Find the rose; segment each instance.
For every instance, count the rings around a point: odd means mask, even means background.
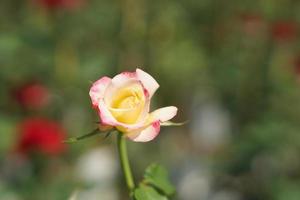
[[[294,69],[295,73],[299,76],[300,74],[300,56],[296,58],[294,62]]]
[[[272,34],[273,36],[276,41],[290,41],[296,38],[297,36],[298,30],[298,26],[296,22],[292,21],[278,21],[274,23],[272,27]]]
[[[84,0],[33,0],[37,3],[46,8],[51,10],[60,9],[74,9],[78,8],[82,6],[84,2]]]
[[[64,130],[59,123],[48,119],[42,118],[28,118],[21,122],[18,127],[18,133],[17,139],[16,150],[20,153],[27,155],[31,153],[41,153],[47,155],[58,155],[64,152],[66,148],[65,144],[61,142],[66,138],[66,134]]]
[[[40,83],[36,81],[29,81],[19,86],[14,88],[12,92],[12,95],[15,101],[19,103],[22,107],[30,109],[33,108],[40,108],[44,107],[49,103],[50,97],[50,93],[47,87]]]
[[[114,127],[125,134],[130,139],[137,142],[146,142],[155,138],[159,133],[161,123],[171,119],[177,114],[177,108],[173,106],[166,107],[158,109],[150,113],[150,103],[153,95],[159,86],[155,79],[147,73],[137,68],[135,72],[124,72],[115,76],[112,79],[108,77],[103,77],[93,83],[89,93],[92,101],[93,106],[97,109],[100,119],[100,127]]]

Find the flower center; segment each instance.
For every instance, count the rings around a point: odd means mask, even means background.
[[[117,109],[131,109],[136,107],[140,102],[140,98],[137,94],[137,92],[133,91],[132,93],[127,96],[116,101],[114,103],[113,107]]]
[[[138,84],[134,84],[118,89],[115,93],[110,104],[110,110],[112,114],[118,121],[123,123],[132,124],[136,122],[140,116],[143,110],[145,104],[145,100],[142,87]]]

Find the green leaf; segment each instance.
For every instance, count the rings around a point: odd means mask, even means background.
[[[141,184],[134,192],[134,196],[136,200],[168,200],[167,197],[164,196],[160,194],[154,189],[152,187]]]
[[[169,180],[167,170],[163,167],[157,164],[152,164],[146,169],[144,177],[144,182],[153,186],[160,190],[165,194],[168,196],[172,195],[175,191],[175,189],[174,187]]]
[[[186,124],[187,123],[189,122],[187,121],[179,123],[177,123],[169,121],[164,121],[166,122],[161,122],[160,125],[163,126],[181,126]]]
[[[102,133],[103,133],[105,132],[101,132],[98,128],[89,133],[84,135],[82,135],[78,137],[73,137],[68,139],[62,142],[67,143],[73,143],[86,138]]]

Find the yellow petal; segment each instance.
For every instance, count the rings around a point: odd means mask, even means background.
[[[132,124],[136,123],[140,116],[145,106],[145,99],[142,87],[140,84],[131,84],[131,85],[121,88],[115,92],[115,93],[112,99],[110,107],[110,111],[115,119],[119,121],[120,122],[128,124]]]

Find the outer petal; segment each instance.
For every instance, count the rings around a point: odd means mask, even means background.
[[[159,86],[159,85],[153,77],[147,73],[142,70],[137,68],[136,71],[137,78],[141,81],[144,87],[147,91],[151,99],[152,96],[158,88]]]
[[[154,111],[150,114],[152,120],[155,121],[159,120],[160,122],[164,122],[169,120],[173,118],[177,113],[177,109],[178,110],[175,106],[168,106],[170,107],[165,107],[158,109]]]
[[[91,96],[92,103],[94,106],[98,106],[98,103],[101,98],[103,98],[107,87],[108,87],[111,82],[111,78],[107,77],[102,77],[102,78],[93,83],[93,84],[89,92],[90,98]]]
[[[122,86],[127,83],[133,80],[138,80],[136,74],[136,72],[123,72],[119,74],[112,78],[112,84],[117,87]]]
[[[154,122],[150,125],[144,129],[140,130],[130,133],[127,134],[127,137],[132,140],[136,142],[147,142],[152,140],[159,134],[160,130],[160,123],[161,122],[158,121]]]

